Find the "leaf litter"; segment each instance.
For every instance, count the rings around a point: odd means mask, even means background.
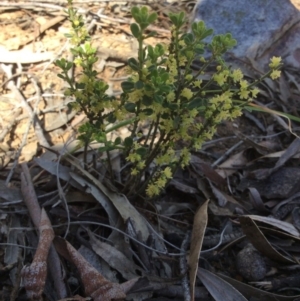
[[[29,126],[28,112],[21,110],[9,88],[2,78],[1,95],[1,125],[2,129],[0,149],[1,164],[0,197],[0,260],[0,300],[7,300],[99,300],[183,300],[295,300],[300,297],[298,287],[300,250],[299,229],[300,225],[299,208],[299,137],[298,123],[278,115],[263,114],[255,108],[231,124],[221,124],[216,137],[204,145],[202,150],[193,154],[190,166],[187,170],[179,170],[161,197],[150,203],[138,197],[130,199],[117,193],[112,183],[107,183],[100,155],[96,146],[89,150],[90,165],[84,169],[81,153],[73,139],[82,116],[71,113],[57,91],[62,91],[61,82],[56,78],[53,65],[29,56],[33,47],[45,47],[45,54],[62,53],[67,22],[60,13],[65,8],[62,4],[50,6],[39,19],[40,7],[39,2],[34,6],[25,6],[31,15],[15,6],[7,10],[2,6],[1,40],[6,40],[6,55],[22,55],[21,49],[27,49],[26,64],[19,72],[22,76],[16,86],[28,100],[37,93],[36,86],[26,78],[26,72],[37,74],[39,83],[43,89],[43,102],[32,103],[40,120],[44,119],[44,138],[37,127]],[[109,2],[90,6],[90,12],[97,12],[100,5],[103,12],[97,28],[102,29],[99,73],[109,83],[112,95],[120,91],[118,77],[124,76],[124,64],[135,48],[124,36],[128,35],[130,3]],[[261,102],[273,112],[280,111],[299,116],[299,78],[293,70],[283,70],[284,77],[277,83],[267,81],[261,88]],[[168,10],[181,10],[188,1],[166,6],[157,1],[147,4],[159,13],[158,36],[152,43],[169,39],[165,17]],[[41,32],[33,31],[36,22],[48,21],[54,11],[58,16],[47,30],[44,24]],[[253,79],[260,65],[254,61],[243,68],[246,74]],[[80,252],[84,247],[98,260],[93,260],[94,267]],[[123,164],[117,153],[113,171],[119,174]],[[19,149],[25,134],[27,138],[27,146]],[[19,40],[9,35],[13,31],[23,37]],[[47,141],[46,149],[38,146],[38,141]],[[68,157],[66,149],[73,152],[73,157]],[[8,22],[12,15],[18,22]],[[94,39],[99,38],[95,30]],[[18,160],[24,164],[13,164]],[[121,136],[127,133],[113,133]]]

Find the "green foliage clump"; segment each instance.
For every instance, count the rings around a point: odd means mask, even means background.
[[[192,24],[191,33],[183,33],[182,28],[186,21],[184,13],[168,15],[172,23],[171,32],[171,40],[169,45],[158,44],[154,47],[150,46],[144,47],[144,42],[147,38],[155,36],[155,32],[147,29],[157,18],[157,13],[150,13],[146,7],[133,7],[131,12],[135,22],[130,25],[131,31],[139,44],[137,58],[129,58],[128,63],[130,78],[121,84],[123,92],[119,99],[106,95],[108,85],[97,78],[97,73],[93,67],[97,60],[96,50],[91,43],[82,18],[71,5],[73,1],[69,0],[68,16],[73,28],[68,36],[73,46],[71,50],[74,56],[74,63],[63,59],[57,60],[56,64],[63,71],[58,75],[70,85],[64,94],[76,98],[73,107],[86,113],[88,121],[79,128],[79,138],[86,147],[92,140],[104,143],[100,150],[106,152],[109,166],[110,150],[120,149],[129,163],[130,173],[121,192],[131,195],[145,192],[148,197],[154,197],[162,191],[178,167],[183,168],[189,164],[191,151],[200,149],[203,143],[213,137],[220,122],[234,119],[242,114],[242,110],[260,91],[254,87],[260,80],[250,84],[239,69],[231,70],[221,58],[228,50],[237,44],[230,34],[213,36],[210,43],[203,41],[213,34],[213,30],[206,27],[203,21]],[[108,140],[108,133],[122,127],[129,127],[130,135],[123,140],[119,137],[114,141]],[[270,64],[270,71],[262,77],[270,76],[274,79],[280,75],[280,58],[274,57]],[[79,78],[70,77],[67,72],[75,65],[82,68],[82,72]],[[217,66],[213,75],[207,73],[208,79],[204,81],[199,79],[213,63]],[[191,65],[196,58],[201,62],[201,68],[196,72],[192,70]],[[141,135],[139,131],[142,125],[147,125],[147,134]],[[209,57],[204,58],[204,52],[210,53]],[[179,149],[179,144],[184,146]]]

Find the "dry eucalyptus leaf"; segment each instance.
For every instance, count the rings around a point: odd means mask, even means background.
[[[255,215],[248,215],[248,217],[255,221],[262,222],[272,226],[278,229],[286,232],[290,234],[299,238],[300,236],[299,231],[291,224],[287,222],[281,221],[271,217],[266,217]]]
[[[232,278],[226,276],[222,274],[218,274],[218,278],[219,277],[223,279],[245,296],[248,300],[252,300],[273,301],[291,301],[298,300],[299,297],[300,299],[300,295],[294,296],[285,296],[277,294],[272,293],[267,291],[264,291],[236,280]],[[231,299],[234,300],[236,299]]]
[[[126,279],[130,279],[135,278],[139,274],[143,275],[144,271],[132,261],[130,260],[122,253],[114,247],[104,242],[102,242],[95,237],[91,231],[88,231],[90,239],[90,241],[93,251],[97,254],[109,264],[113,268],[119,272]]]
[[[189,257],[188,262],[190,269],[190,284],[191,300],[194,300],[195,290],[195,285],[198,268],[198,263],[199,259],[206,227],[207,226],[208,216],[207,211],[209,200],[207,200],[198,210],[195,215],[194,220],[191,239],[191,244]]]
[[[204,269],[200,268],[198,269],[197,275],[198,277],[213,297],[215,301],[247,301],[247,299],[236,289],[230,284],[222,279],[218,276]]]
[[[295,263],[294,260],[289,259],[288,257],[284,256],[277,251],[268,241],[264,235],[256,224],[251,218],[250,216],[242,216],[239,218],[241,225],[242,229],[246,236],[257,250],[264,255],[271,259],[271,260],[287,264],[291,264]]]

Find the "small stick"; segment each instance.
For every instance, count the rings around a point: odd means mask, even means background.
[[[190,287],[188,278],[187,273],[188,270],[186,256],[187,249],[190,241],[191,235],[190,231],[188,231],[185,236],[182,242],[181,247],[181,253],[182,253],[186,254],[184,255],[179,258],[180,272],[183,276],[181,280],[182,289],[184,298],[184,301],[190,301],[191,299]]]

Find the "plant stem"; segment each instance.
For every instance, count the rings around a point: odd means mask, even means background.
[[[151,140],[149,147],[149,150],[152,151],[153,145],[156,138],[158,128],[159,124],[160,114],[158,114],[155,124],[155,126]]]

